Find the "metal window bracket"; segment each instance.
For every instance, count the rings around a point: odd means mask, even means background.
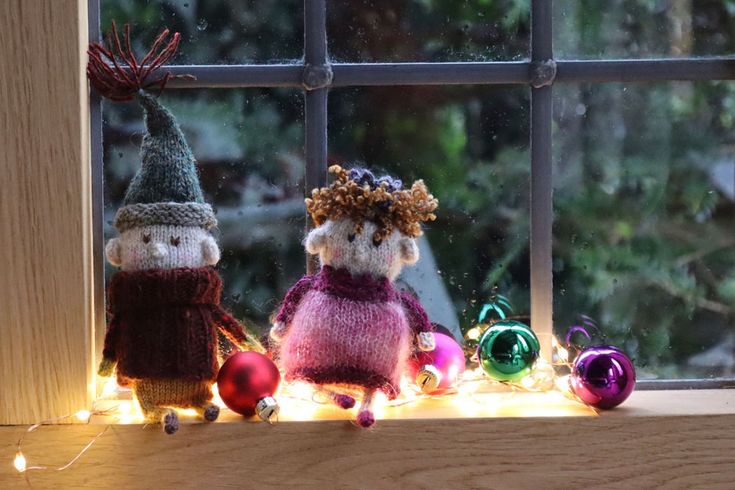
[[[333,79],[333,70],[330,64],[319,65],[305,64],[302,74],[302,86],[308,91],[329,87],[332,83]]]
[[[531,63],[530,70],[530,83],[533,88],[539,88],[553,84],[556,78],[557,70],[557,63],[553,58],[541,61],[535,61]]]

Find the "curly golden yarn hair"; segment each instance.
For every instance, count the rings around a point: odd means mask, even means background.
[[[396,229],[410,237],[416,237],[422,235],[421,222],[436,220],[434,212],[438,205],[438,200],[430,193],[422,180],[415,181],[409,189],[403,189],[401,181],[386,176],[376,179],[370,171],[358,168],[347,170],[338,165],[333,165],[328,170],[337,177],[330,186],[312,190],[311,197],[305,200],[307,209],[317,227],[329,220],[351,219],[355,224],[355,233],[362,233],[366,220],[375,223],[378,228],[372,240],[381,240],[387,237]]]

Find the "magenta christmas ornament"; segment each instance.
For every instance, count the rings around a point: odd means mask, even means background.
[[[634,389],[636,380],[635,370],[633,364],[627,355],[617,348],[612,346],[593,346],[585,349],[574,359],[570,382],[570,388],[584,403],[600,409],[609,409],[619,405],[627,399]]]
[[[408,373],[410,377],[425,394],[439,394],[454,386],[457,380],[465,370],[465,359],[462,347],[451,337],[441,333],[435,332],[435,349],[431,351],[419,351],[409,360]]]

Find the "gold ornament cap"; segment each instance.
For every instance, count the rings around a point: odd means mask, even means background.
[[[438,369],[434,366],[429,364],[422,366],[418,373],[417,373],[415,381],[423,393],[430,393],[436,390],[441,380],[442,376]]]

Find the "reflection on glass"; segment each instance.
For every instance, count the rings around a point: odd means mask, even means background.
[[[138,52],[145,52],[161,29],[166,27],[183,35],[177,54],[171,64],[237,64],[300,59],[303,52],[303,0],[258,0],[252,1],[228,0],[101,0],[102,30],[107,33],[113,19],[119,25],[130,22]]]
[[[458,61],[517,60],[527,58],[529,52],[530,0],[501,0],[497,1],[477,0],[349,0],[337,2],[328,2],[328,37],[330,54],[334,60],[353,62],[428,61]]]
[[[641,378],[732,376],[735,361],[735,176],[732,105],[735,100],[735,87],[726,82],[637,85],[604,84],[591,86],[566,84],[555,89],[555,224],[554,233],[555,325],[560,334],[583,313],[596,319],[610,342],[624,348],[634,359]]]
[[[528,190],[529,165],[528,142],[528,93],[522,88],[436,87],[336,89],[330,93],[329,107],[330,163],[358,162],[376,171],[389,173],[409,182],[419,178],[424,179],[429,189],[439,200],[438,219],[426,226],[425,240],[420,242],[422,257],[415,267],[405,269],[402,279],[417,291],[432,320],[453,329],[471,327],[494,285],[503,294],[509,296],[518,314],[527,316],[529,309],[528,270]]]
[[[219,224],[216,234],[223,252],[219,266],[225,285],[223,304],[256,331],[263,331],[271,314],[291,284],[303,274],[305,261],[301,240],[304,228],[303,179],[303,96],[295,90],[168,91],[161,100],[176,116],[197,160],[205,199],[215,207]],[[104,106],[105,238],[117,236],[111,221],[140,162],[139,153],[143,123],[140,109],[136,103],[116,104],[106,102]],[[107,279],[113,270],[108,269]]]
[[[554,5],[554,48],[556,57],[569,59],[610,58],[643,58],[730,55],[735,47],[735,4],[730,1],[704,1],[682,0],[653,1],[648,0],[555,0]]]

